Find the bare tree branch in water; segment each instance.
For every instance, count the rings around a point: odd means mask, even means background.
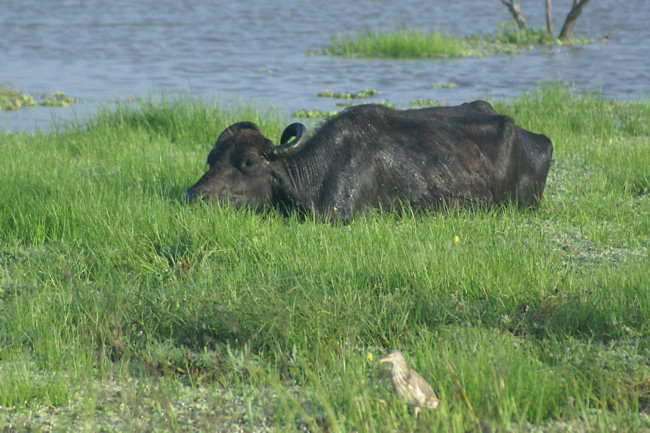
[[[573,0],[572,8],[567,15],[563,26],[558,37],[561,39],[569,39],[571,35],[575,22],[581,14],[589,1],[590,0]],[[517,0],[500,0],[508,9],[517,23],[518,27],[523,30],[526,26],[526,21]],[[551,0],[545,0],[546,14],[546,23],[549,34],[553,35],[553,31],[551,17]]]
[[[513,16],[518,25],[520,29],[524,29],[526,21],[524,17],[520,7],[516,0],[511,0],[507,1],[505,0],[501,0],[502,3],[507,6],[509,10]]]
[[[582,12],[586,6],[589,0],[573,0],[573,5],[571,10],[567,16],[564,23],[559,35],[559,39],[569,39],[571,35],[575,22]]]
[[[552,21],[551,18],[551,0],[546,0],[546,19],[548,34],[553,35]]]

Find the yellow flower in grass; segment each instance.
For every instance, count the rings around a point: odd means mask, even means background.
[[[460,238],[458,236],[454,236],[453,241],[455,242],[453,243],[458,243],[460,242]]]
[[[369,362],[373,362],[374,360],[374,358],[371,352],[368,352],[366,357]]]

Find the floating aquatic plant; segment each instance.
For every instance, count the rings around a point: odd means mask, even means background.
[[[63,92],[54,92],[51,94],[42,94],[39,100],[39,105],[43,106],[54,107],[62,107],[67,106],[73,103],[77,103],[81,102],[81,101],[67,95]]]
[[[436,88],[438,88],[451,89],[456,87],[456,83],[452,82],[448,83],[434,82],[436,83],[431,84],[431,87]]]
[[[355,92],[335,92],[331,90],[326,90],[322,91],[317,94],[318,97],[324,97],[336,99],[363,99],[379,94],[379,91],[370,88]]]
[[[0,86],[0,110],[9,111],[14,111],[26,106],[34,106],[38,105],[32,96],[11,87],[4,85]]]
[[[412,108],[419,108],[431,106],[436,106],[447,105],[447,102],[429,98],[422,98],[424,99],[419,99],[411,100],[408,105]]]
[[[296,111],[292,113],[292,117],[297,118],[322,119],[325,118],[330,117],[338,113],[337,110],[326,111],[316,108],[312,109],[303,109]]]
[[[45,93],[41,94],[36,97],[26,93],[7,85],[0,85],[0,110],[5,111],[15,111],[25,107],[43,106],[50,107],[62,107],[67,106],[73,103],[79,103],[81,101],[67,95],[63,92],[54,92],[51,94]]]

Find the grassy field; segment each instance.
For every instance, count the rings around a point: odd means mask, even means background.
[[[425,31],[417,29],[400,29],[377,32],[372,30],[358,34],[333,36],[328,46],[318,52],[324,54],[350,57],[409,58],[415,59],[428,58],[449,58],[482,57],[499,53],[518,53],[526,49],[531,49],[536,46],[548,46],[585,44],[593,42],[589,38],[576,36],[568,40],[561,40],[552,36],[544,29],[519,29],[513,24],[502,24],[494,33],[484,33],[478,32],[465,37],[460,37],[435,31]]]
[[[290,119],[271,111],[192,100],[154,99],[99,112],[86,122],[55,126],[51,133],[0,133],[0,432],[36,431],[327,431],[331,432],[464,431],[481,428],[485,431],[650,431],[650,122],[650,101],[619,102],[553,85],[494,107],[514,117],[519,125],[550,136],[556,148],[544,199],[538,211],[452,209],[434,214],[368,214],[342,226],[181,201],[182,192],[202,175],[209,146],[225,126],[242,119],[257,121],[268,136],[277,140]],[[402,350],[410,364],[429,380],[442,402],[437,410],[425,410],[415,420],[412,409],[396,398],[376,358],[393,347]]]

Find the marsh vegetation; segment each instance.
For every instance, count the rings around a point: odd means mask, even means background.
[[[621,102],[552,85],[507,102],[492,101],[498,111],[512,116],[522,127],[549,135],[556,147],[544,199],[538,211],[451,209],[433,214],[370,213],[342,226],[200,203],[191,206],[181,201],[182,193],[202,173],[209,146],[226,126],[244,119],[258,123],[268,137],[278,137],[290,119],[277,112],[244,105],[226,106],[201,100],[154,98],[100,111],[87,120],[54,127],[51,133],[1,133],[0,151],[0,430],[7,431],[266,431],[468,431],[479,421],[500,431],[641,431],[650,430],[650,278],[648,274],[650,237],[650,102]],[[423,411],[417,419],[394,395],[372,359],[392,348],[400,349],[433,387],[441,401],[439,409]]]
[[[425,31],[417,29],[398,29],[390,31],[373,31],[350,35],[338,35],[332,37],[329,45],[318,52],[322,54],[355,57],[411,58],[415,59],[481,57],[501,53],[515,54],[538,46],[573,45],[591,43],[589,38],[577,36],[569,40],[555,38],[544,29],[536,29],[520,28],[513,24],[501,24],[494,33],[477,32],[465,37],[460,37],[435,31]]]

